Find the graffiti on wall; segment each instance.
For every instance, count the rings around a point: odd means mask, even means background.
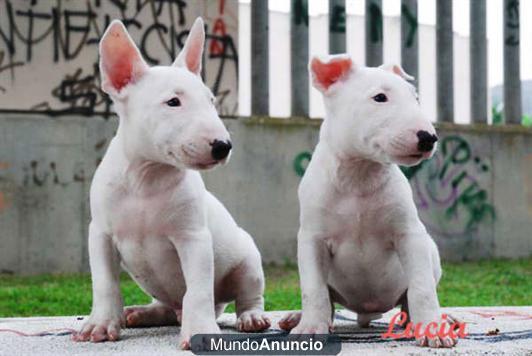
[[[0,0],[0,107],[2,111],[21,112],[40,112],[52,115],[69,114],[101,114],[108,117],[110,110],[110,101],[100,89],[98,61],[98,42],[110,21],[117,18],[123,21],[146,61],[152,65],[166,65],[172,63],[184,43],[190,27],[197,16],[204,16],[207,38],[203,77],[216,96],[220,115],[231,115],[237,112],[238,53],[237,32],[237,0],[201,0],[197,1],[181,0],[27,0]]]
[[[494,222],[496,215],[495,209],[490,202],[489,191],[489,184],[491,177],[490,168],[487,161],[475,153],[470,144],[461,136],[452,135],[444,137],[441,141],[438,152],[432,159],[414,167],[403,168],[403,172],[409,180],[413,189],[415,200],[421,216],[431,229],[446,235],[459,235],[468,234],[477,230],[482,224]]]
[[[401,18],[406,24],[406,34],[404,38],[405,43],[404,44],[406,48],[410,48],[413,46],[416,34],[418,27],[417,17],[406,4],[402,4],[401,9]]]
[[[309,162],[310,162],[312,156],[311,152],[307,151],[303,151],[296,155],[293,162],[293,167],[296,174],[301,178],[304,174]]]
[[[70,177],[61,177],[58,171],[56,162],[53,161],[49,162],[40,162],[33,160],[28,165],[24,165],[22,169],[24,173],[23,182],[24,187],[34,186],[41,187],[47,184],[58,185],[65,187],[73,182],[85,182],[85,173],[83,168],[81,165],[75,168]]]
[[[378,4],[374,2],[370,2],[368,8],[369,15],[370,21],[370,37],[369,37],[372,44],[377,44],[382,43],[383,39],[383,20],[381,8]]]
[[[476,154],[472,146],[462,136],[453,135],[442,138],[439,149],[433,158],[413,167],[402,167],[403,172],[410,182],[414,196],[421,218],[430,230],[445,236],[462,236],[470,234],[476,231],[484,224],[488,224],[496,220],[496,212],[494,206],[490,203],[489,190],[489,183],[491,179],[490,168],[487,161],[481,156]],[[303,151],[296,155],[293,161],[293,168],[296,175],[302,177],[311,158],[311,152]]]
[[[346,33],[346,15],[345,6],[337,3],[336,3],[330,9],[329,19],[330,17],[329,24],[329,31],[333,33]]]
[[[308,10],[308,0],[296,0],[292,2],[292,7],[291,14],[292,20],[295,25],[303,25],[307,27],[308,27],[309,23]]]
[[[512,0],[504,4],[506,5],[505,14],[506,18],[505,29],[505,44],[509,46],[518,46],[520,41],[519,34],[519,23],[520,19],[519,8],[519,0]]]

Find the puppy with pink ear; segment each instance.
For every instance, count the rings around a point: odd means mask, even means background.
[[[312,159],[299,186],[300,216],[300,227],[298,235],[298,258],[302,295],[302,313],[290,313],[280,323],[281,327],[295,334],[306,333],[326,334],[332,329],[333,303],[338,303],[358,314],[358,323],[365,327],[372,321],[399,304],[407,311],[413,323],[421,323],[423,329],[442,320],[436,289],[441,273],[438,249],[419,218],[409,183],[397,165],[415,165],[432,156],[436,149],[437,135],[429,119],[420,109],[415,88],[406,81],[412,79],[399,65],[385,65],[378,68],[357,67],[347,55],[339,55],[326,58],[313,58],[310,64],[313,85],[322,93],[326,114]],[[418,345],[434,347],[453,347],[457,341],[448,336],[428,338],[423,336],[417,339]]]
[[[90,190],[91,220],[89,228],[89,250],[93,289],[93,304],[90,316],[80,331],[74,337],[75,341],[117,341],[122,327],[181,325],[180,346],[188,349],[191,336],[200,333],[220,333],[216,319],[230,301],[236,301],[237,329],[243,331],[259,331],[268,328],[270,324],[263,311],[264,279],[260,255],[251,237],[235,223],[228,211],[206,188],[198,171],[224,164],[229,158],[232,146],[229,135],[215,109],[213,95],[201,80],[201,62],[205,38],[203,21],[199,17],[193,25],[183,49],[172,66],[149,67],[120,21],[112,21],[100,42],[100,64],[103,90],[110,95],[119,118],[118,130],[94,176]],[[120,265],[125,269],[144,291],[154,299],[151,304],[124,308],[119,286]]]

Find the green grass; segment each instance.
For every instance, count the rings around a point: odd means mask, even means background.
[[[519,306],[532,305],[532,258],[512,261],[500,260],[485,261],[456,264],[443,264],[444,273],[438,289],[440,302],[443,306]]]
[[[444,264],[444,273],[439,288],[439,298],[442,306],[467,306],[532,305],[532,258],[513,261],[498,260],[452,264]],[[89,275],[49,275],[26,277],[19,277],[0,275],[0,317],[27,316],[82,315],[90,313],[91,297],[91,284]],[[281,266],[267,266],[265,270],[267,285],[265,296],[267,310],[300,309],[300,298],[296,266]],[[126,305],[147,303],[151,299],[142,292],[128,276],[123,274],[121,286]],[[234,307],[230,306],[227,311],[234,311]]]

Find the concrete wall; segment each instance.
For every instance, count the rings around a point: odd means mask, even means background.
[[[88,220],[88,190],[92,175],[116,127],[116,119],[76,117],[49,118],[45,116],[2,115],[0,119],[0,271],[26,274],[50,272],[71,272],[86,271],[88,267],[86,236]],[[411,182],[421,217],[435,238],[445,259],[456,260],[496,257],[512,257],[530,256],[532,248],[532,130],[521,127],[460,126],[450,124],[438,128],[442,138],[438,156],[418,168],[404,170]],[[229,164],[204,175],[207,186],[222,200],[238,222],[254,236],[266,262],[294,261],[296,253],[296,233],[298,226],[297,186],[317,139],[320,120],[225,119],[236,149]]]

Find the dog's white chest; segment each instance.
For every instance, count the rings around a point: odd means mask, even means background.
[[[179,188],[183,180],[178,174],[164,167],[157,170],[151,169],[146,175],[140,174],[130,175],[133,179],[126,180],[114,186],[108,201],[113,207],[109,209],[111,226],[114,235],[119,238],[124,238],[130,236],[140,237],[153,236],[168,236],[175,233],[186,220],[187,216],[187,200],[179,199]]]
[[[180,210],[185,210],[184,204],[179,208],[178,190],[178,186],[172,183],[172,177],[159,173],[162,181],[155,180],[157,185],[129,181],[118,184],[112,189],[109,197],[112,207],[109,211],[110,223],[112,229],[114,243],[121,256],[122,265],[147,293],[173,307],[178,308],[185,290],[178,254],[176,248],[167,237],[178,235],[180,230],[186,222],[186,215],[180,214]]]
[[[394,209],[382,202],[382,198],[377,195],[369,197],[361,197],[353,195],[345,195],[334,200],[335,202],[331,208],[334,212],[337,232],[341,240],[350,240],[355,242],[360,246],[369,243],[387,244],[394,235],[395,228]]]
[[[127,195],[119,201],[113,214],[113,221],[112,223],[114,235],[120,238],[128,236],[167,236],[175,226],[168,212],[171,205],[168,201],[168,198],[158,197],[142,197]]]

